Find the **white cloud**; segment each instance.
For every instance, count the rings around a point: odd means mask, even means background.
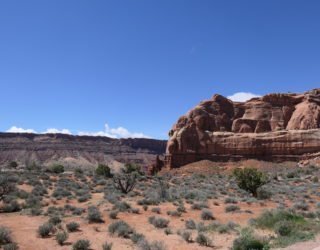
[[[104,136],[114,138],[150,138],[150,137],[142,133],[138,132],[131,132],[129,131],[125,128],[124,127],[112,128],[107,124],[105,124],[105,128],[103,131],[91,132],[86,132],[82,131],[77,134],[80,135],[99,136]]]
[[[54,134],[59,134],[57,133],[62,134],[67,134],[71,135],[72,134],[70,130],[66,129],[61,129],[61,130],[54,128],[50,128],[45,131],[41,133],[45,134],[49,133]]]
[[[36,133],[36,131],[32,129],[25,129],[14,126],[11,127],[11,128],[6,131],[6,132],[15,133]]]
[[[235,102],[244,102],[251,99],[251,98],[260,97],[262,96],[260,95],[255,94],[248,92],[239,92],[237,93],[232,94],[234,95],[228,96],[227,97],[227,98]]]
[[[103,136],[113,138],[150,138],[150,137],[142,133],[138,132],[131,132],[125,128],[123,127],[112,128],[107,124],[105,124],[105,127],[103,131],[91,132],[81,131],[75,134],[81,135],[96,136]],[[72,132],[68,129],[63,129],[49,128],[39,134],[46,134],[50,133],[55,134],[70,134],[71,136]],[[25,129],[14,126],[13,126],[5,132],[20,133],[40,133],[32,129]]]

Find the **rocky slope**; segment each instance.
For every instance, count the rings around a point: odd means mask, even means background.
[[[214,95],[211,100],[204,101],[180,118],[169,133],[170,138],[167,145],[165,164],[169,167],[177,167],[203,159],[215,160],[246,159],[251,158],[276,161],[306,159],[309,154],[314,154],[320,151],[320,89],[315,89],[302,94],[271,94],[258,98],[254,98],[244,103],[234,102],[220,95]]]
[[[41,134],[13,133],[0,133],[0,166],[6,166],[11,161],[17,161],[20,166],[36,163],[40,165],[49,165],[55,163],[61,163],[67,166],[73,167],[77,166],[84,167],[90,167],[95,166],[99,163],[106,163],[116,167],[127,162],[135,162],[145,166],[149,165],[155,161],[157,155],[165,154],[166,141],[147,139],[114,139],[106,137],[77,136],[61,134]]]

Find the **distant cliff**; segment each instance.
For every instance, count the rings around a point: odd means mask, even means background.
[[[146,139],[142,138],[128,139],[116,139],[105,137],[83,136],[79,136],[60,134],[40,134],[18,133],[0,133],[0,166],[5,166],[11,161],[16,161],[20,166],[24,166],[35,163],[41,165],[49,165],[55,163],[61,163],[67,166],[73,167],[77,166],[86,167],[90,167],[95,166],[99,163],[104,163],[116,167],[121,165],[121,163],[132,162],[138,163],[146,166],[155,161],[157,155],[161,155],[165,153],[166,141],[162,140]]]

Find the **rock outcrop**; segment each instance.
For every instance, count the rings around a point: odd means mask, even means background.
[[[102,163],[117,167],[123,163],[132,162],[138,163],[144,166],[149,166],[155,162],[157,155],[162,155],[165,153],[166,141],[162,140],[146,139],[139,138],[131,139],[114,139],[106,137],[78,136],[59,134],[39,134],[17,133],[0,133],[0,167],[5,166],[11,161],[17,161],[20,167],[35,163],[44,166],[56,163],[61,163],[66,166],[75,167],[96,167],[98,163]]]
[[[292,160],[299,160],[309,154],[320,152],[320,89],[315,89],[303,94],[271,94],[258,98],[254,98],[244,103],[234,102],[220,95],[214,95],[211,100],[204,101],[180,118],[169,132],[170,138],[167,145],[165,163],[169,167],[178,167],[193,162],[204,159],[221,161],[253,158],[258,159],[277,161]]]

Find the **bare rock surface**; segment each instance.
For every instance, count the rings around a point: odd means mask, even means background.
[[[312,154],[320,152],[320,89],[315,89],[302,94],[289,93],[285,94],[269,94],[259,98],[254,98],[244,103],[234,102],[220,95],[214,95],[211,99],[202,102],[191,110],[185,115],[180,117],[169,133],[170,138],[167,145],[166,156],[166,166],[177,167],[203,159],[224,161],[229,160],[249,159],[249,158],[275,161],[296,160],[305,159],[307,154]]]

